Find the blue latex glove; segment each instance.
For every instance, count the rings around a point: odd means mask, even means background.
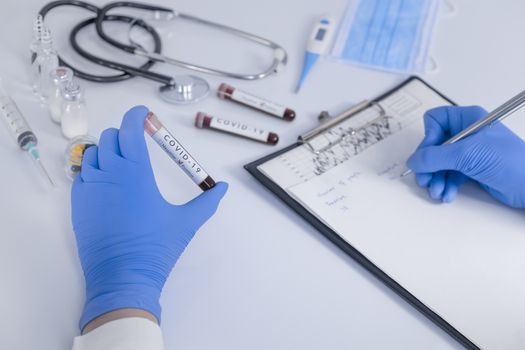
[[[148,109],[144,107],[133,107],[123,118],[120,130],[113,128],[105,130],[101,135],[98,147],[88,148],[85,153],[80,175],[75,178],[72,190],[72,220],[77,242],[78,251],[86,282],[86,302],[80,321],[81,330],[93,319],[112,310],[127,308],[142,309],[154,314],[160,322],[159,297],[164,284],[174,265],[196,232],[215,212],[227,189],[227,183],[220,183],[184,205],[174,205],[166,202],[158,190],[151,167],[144,137],[144,122]]]
[[[450,145],[439,145],[488,113],[483,108],[475,106],[469,107],[448,106],[429,110],[424,116],[425,130],[425,137],[414,154],[410,158],[407,163],[408,167],[415,172],[417,182],[420,186],[428,188],[430,196],[434,199],[449,202],[454,199],[461,184],[470,179],[477,181],[488,193],[501,202],[512,207],[525,208],[525,142],[505,126],[498,122],[493,125],[483,128],[476,133]]]

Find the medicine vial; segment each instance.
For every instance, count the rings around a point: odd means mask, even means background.
[[[195,127],[200,128],[215,130],[253,140],[261,142],[266,144],[273,145],[277,144],[279,139],[278,135],[276,133],[265,131],[256,127],[250,126],[241,122],[233,121],[218,117],[213,117],[202,112],[197,112],[195,120]]]
[[[244,91],[235,88],[227,84],[223,83],[219,86],[218,93],[218,97],[222,99],[234,101],[240,104],[257,110],[282,119],[288,121],[292,121],[296,116],[295,111],[279,104],[266,100]]]
[[[71,139],[76,136],[88,134],[88,118],[82,89],[78,83],[73,80],[62,89],[62,94],[63,104],[61,121],[62,133],[66,138]]]
[[[208,190],[214,187],[216,183],[211,177],[203,168],[188,152],[180,143],[163,125],[153,112],[149,112],[144,123],[144,129],[152,138],[187,175],[204,191]]]
[[[50,72],[58,67],[59,63],[58,56],[56,52],[53,48],[52,40],[50,31],[47,27],[43,29],[42,37],[42,41],[40,49],[37,54],[34,64],[36,65],[35,69],[38,69],[39,74],[38,79],[37,87],[38,93],[42,101],[45,101],[47,99],[47,95],[49,91],[49,86],[51,83],[49,78]]]
[[[58,67],[50,72],[50,79],[51,83],[49,86],[49,91],[47,94],[48,98],[47,103],[50,116],[53,121],[60,124],[61,122],[64,100],[62,96],[62,90],[72,81],[73,77],[73,72],[70,68],[64,67]]]

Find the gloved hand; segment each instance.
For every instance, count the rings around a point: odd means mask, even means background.
[[[144,121],[148,111],[146,107],[133,107],[123,118],[120,130],[113,128],[105,130],[101,135],[98,147],[88,148],[84,155],[81,172],[74,180],[72,191],[72,220],[77,242],[78,252],[86,281],[86,302],[80,321],[81,330],[93,319],[107,312],[124,308],[143,309],[153,314],[160,321],[159,297],[164,284],[174,265],[196,232],[215,212],[227,189],[227,183],[220,183],[184,205],[174,205],[166,202],[158,190],[151,167],[144,137]]]
[[[431,109],[424,115],[425,131],[425,137],[414,154],[408,159],[407,166],[415,172],[417,182],[420,186],[428,188],[430,195],[433,199],[449,202],[455,198],[459,188],[466,180],[471,179],[476,181],[492,196],[503,203],[512,207],[525,208],[525,142],[500,122],[483,128],[476,133],[450,145],[439,145],[488,113],[480,107],[458,107],[450,106]]]

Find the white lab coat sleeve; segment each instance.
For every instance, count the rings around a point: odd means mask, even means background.
[[[107,323],[82,336],[75,337],[72,350],[164,350],[163,338],[161,330],[159,326],[148,319],[135,317],[117,319]]]

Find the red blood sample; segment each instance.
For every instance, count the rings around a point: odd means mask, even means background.
[[[296,116],[295,111],[279,104],[272,102],[249,93],[235,88],[227,84],[223,83],[218,87],[218,97],[222,99],[234,101],[240,104],[277,117],[291,122]]]

